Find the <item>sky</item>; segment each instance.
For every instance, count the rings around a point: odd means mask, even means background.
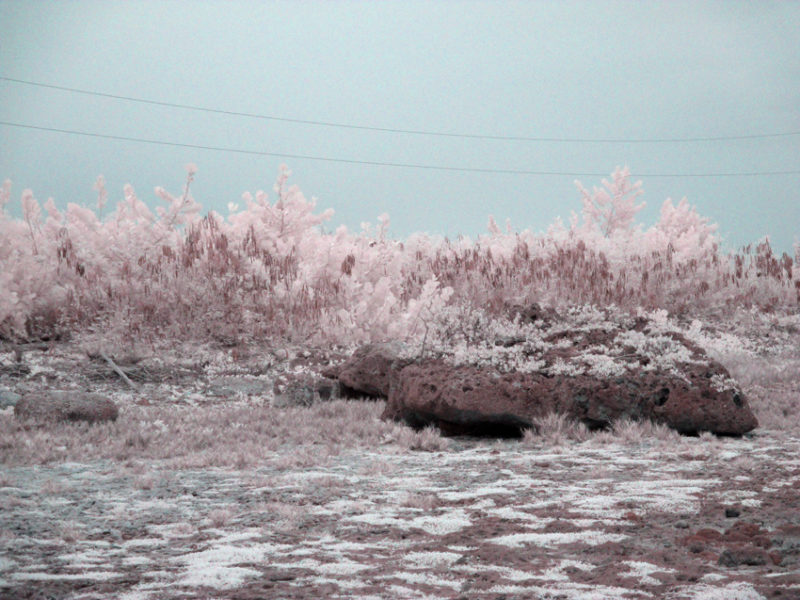
[[[0,151],[0,178],[14,181],[11,213],[18,215],[21,190],[31,188],[39,200],[95,205],[95,177],[104,175],[113,207],[128,182],[151,207],[160,204],[152,190],[159,185],[178,195],[185,181],[187,162],[198,166],[191,192],[204,209],[228,214],[228,203],[241,203],[242,192],[271,191],[281,163],[287,164],[304,194],[336,212],[326,228],[345,224],[352,231],[388,212],[391,236],[400,239],[416,231],[453,237],[485,233],[489,214],[518,230],[544,231],[559,216],[565,221],[582,206],[574,181],[594,187],[618,166],[630,166],[634,179],[643,181],[647,205],[638,218],[646,227],[656,223],[663,200],[687,198],[700,214],[719,224],[726,248],[737,248],[769,235],[774,249],[791,252],[800,231],[800,2],[573,2],[441,2],[89,1],[56,2],[0,0],[0,77],[117,96],[269,117],[257,118],[125,100],[0,79]],[[256,154],[127,141],[16,127],[7,123],[188,145],[251,151]],[[339,160],[459,168],[455,170],[363,164]],[[782,136],[696,141],[666,140],[788,134]],[[793,171],[793,173],[740,176],[722,174]]]

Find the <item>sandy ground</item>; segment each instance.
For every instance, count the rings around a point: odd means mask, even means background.
[[[518,440],[456,439],[411,445],[398,426],[379,431],[380,404],[354,403],[328,432],[316,409],[283,409],[286,419],[269,427],[317,427],[322,444],[313,446],[275,434],[247,464],[222,467],[195,451],[200,467],[153,451],[174,438],[198,444],[197,432],[174,434],[185,415],[196,415],[195,428],[209,428],[218,405],[272,402],[274,393],[255,393],[274,373],[248,378],[220,361],[206,364],[203,378],[187,367],[185,377],[132,393],[111,373],[97,378],[98,361],[67,352],[28,353],[25,372],[17,372],[8,354],[0,383],[8,388],[67,387],[78,383],[63,373],[91,374],[91,388],[105,390],[121,404],[121,417],[112,434],[129,436],[104,454],[91,428],[65,424],[52,434],[12,428],[12,409],[0,410],[0,426],[7,439],[1,440],[0,485],[0,598],[164,600],[183,598],[415,598],[612,600],[642,598],[736,600],[800,598],[800,436],[793,430],[762,428],[743,438],[689,437],[647,437],[634,428],[579,441],[559,435]],[[268,405],[263,413],[227,412],[226,430],[258,431],[242,419],[275,413]],[[152,431],[151,447],[118,454]],[[336,440],[355,431],[362,441],[336,446]],[[165,371],[151,367],[150,374],[177,373],[174,365]],[[236,434],[223,444],[237,446]]]
[[[800,597],[800,439],[761,433],[746,439],[687,438],[679,452],[666,454],[656,442],[583,442],[541,449],[514,441],[461,440],[442,452],[399,452],[395,446],[341,454],[322,467],[287,468],[270,464],[247,472],[214,469],[178,470],[151,465],[144,475],[122,474],[112,461],[6,468],[0,494],[0,595],[4,598],[119,598],[125,600],[188,598],[697,598],[742,599]]]

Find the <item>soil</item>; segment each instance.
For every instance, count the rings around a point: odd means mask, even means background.
[[[284,460],[291,447],[251,469],[179,469],[164,459],[133,467],[111,459],[0,466],[0,598],[166,600],[186,598],[253,599],[259,598],[626,599],[800,599],[800,434],[761,428],[741,438],[689,437],[673,440],[597,435],[585,441],[503,440],[454,437],[445,451],[410,451],[393,442],[343,451],[317,464]],[[229,402],[232,388],[242,402],[252,381],[220,368],[212,381],[187,365],[175,380],[160,383],[162,403],[199,395],[180,392],[181,386],[204,390],[204,403]],[[25,386],[64,384],[63,374],[76,366],[62,355],[30,361],[31,368],[11,374],[8,360],[0,384],[24,392]],[[124,385],[93,362],[93,389],[124,389]],[[137,361],[142,379],[157,370]],[[0,418],[14,419],[9,407]]]

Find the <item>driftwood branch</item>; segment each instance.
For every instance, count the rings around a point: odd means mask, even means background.
[[[138,391],[138,386],[128,378],[128,377],[116,364],[111,358],[101,351],[99,354],[112,368],[131,388]]]

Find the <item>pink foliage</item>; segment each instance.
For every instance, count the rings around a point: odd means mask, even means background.
[[[388,239],[389,217],[381,214],[376,227],[366,224],[358,234],[341,227],[331,234],[320,228],[332,215],[332,210],[317,212],[316,203],[288,181],[290,172],[282,165],[275,185],[273,201],[264,191],[243,194],[244,208],[225,217],[213,212],[203,216],[189,189],[196,167],[188,165],[186,185],[179,196],[157,187],[162,204],[153,213],[128,184],[115,211],[100,219],[107,200],[104,181],[97,179],[98,212],[70,203],[62,214],[51,200],[45,204],[46,219],[31,191],[22,195],[24,219],[12,219],[4,210],[12,189],[7,181],[0,192],[0,338],[21,340],[51,337],[70,330],[97,328],[110,335],[158,336],[234,343],[243,337],[343,344],[392,338],[424,342],[431,323],[447,309],[500,314],[519,304],[590,304],[689,312],[753,305],[763,310],[795,310],[800,302],[797,266],[790,256],[775,257],[767,240],[728,257],[719,252],[716,227],[683,200],[676,206],[666,200],[658,223],[645,231],[634,222],[641,183],[631,184],[628,169],[618,169],[600,190],[582,192],[584,225],[555,223],[544,235],[501,229],[490,216],[488,235],[450,240],[416,234],[401,242]]]
[[[634,200],[643,193],[642,182],[631,183],[629,167],[622,168],[618,167],[612,175],[611,181],[602,180],[603,188],[594,187],[591,193],[576,180],[576,185],[581,193],[585,226],[590,229],[598,228],[604,236],[609,237],[616,233],[628,233],[634,224],[635,216],[646,204],[635,205]]]

